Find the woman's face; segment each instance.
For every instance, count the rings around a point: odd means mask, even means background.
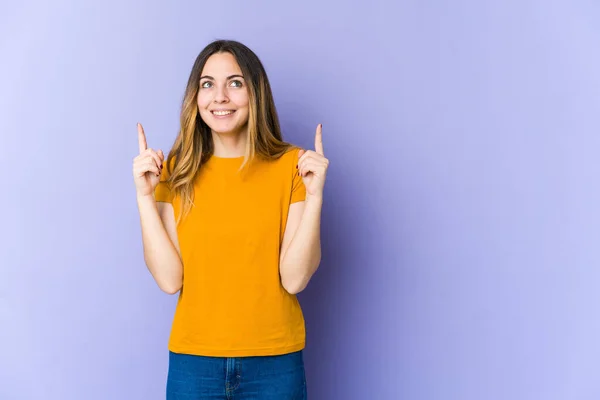
[[[249,97],[247,87],[240,68],[232,54],[227,52],[214,54],[209,57],[202,71],[197,101],[201,118],[215,133],[241,134],[247,127],[249,111]]]

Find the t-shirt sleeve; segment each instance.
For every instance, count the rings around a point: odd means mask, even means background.
[[[291,203],[299,202],[300,201],[304,201],[306,197],[306,189],[301,176],[300,176],[296,167],[298,160],[298,150],[295,150],[293,157],[293,163],[292,167],[293,171],[293,177],[292,188]]]
[[[168,184],[167,179],[170,177],[167,171],[166,162],[163,162],[163,170],[161,173],[160,180],[155,189],[154,194],[155,200],[158,202],[164,202],[173,203],[173,196]]]

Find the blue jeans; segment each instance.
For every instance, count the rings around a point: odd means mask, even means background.
[[[228,400],[306,400],[307,396],[305,372],[302,350],[290,354],[271,356],[235,357],[236,358],[189,355],[169,352],[169,367],[168,371],[166,395],[167,400],[207,400],[211,399]]]

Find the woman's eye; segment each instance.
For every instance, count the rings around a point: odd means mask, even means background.
[[[230,86],[239,88],[243,86],[243,83],[239,80],[234,80],[230,82]],[[211,88],[213,85],[214,84],[210,81],[204,81],[206,82],[202,82],[200,85],[201,88]]]

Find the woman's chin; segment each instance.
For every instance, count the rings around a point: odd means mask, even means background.
[[[233,124],[216,124],[211,127],[212,132],[219,135],[235,136],[246,132],[246,126],[237,126]]]

